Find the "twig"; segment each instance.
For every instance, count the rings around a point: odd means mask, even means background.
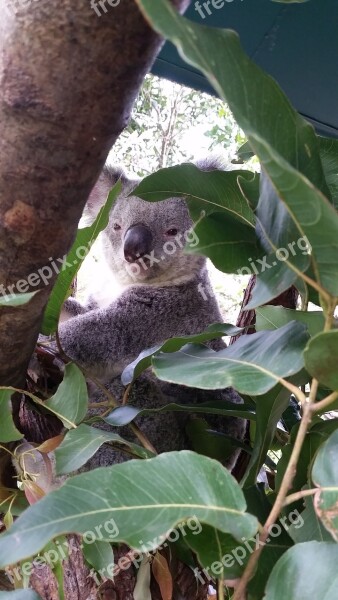
[[[288,495],[285,499],[284,503],[284,507],[289,505],[305,497],[309,496],[313,496],[320,488],[311,488],[313,489],[304,490]]]
[[[129,395],[132,388],[132,383],[130,383],[127,387],[124,393],[122,401],[122,405],[124,406],[128,404]]]
[[[312,413],[315,414],[321,412],[327,408],[337,399],[338,399],[338,392],[332,392],[331,394],[321,401],[318,402],[311,407]]]

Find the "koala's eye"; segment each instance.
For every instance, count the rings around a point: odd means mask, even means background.
[[[178,229],[174,228],[172,228],[166,231],[166,235],[171,236],[176,236],[178,233]]]
[[[115,222],[113,225],[114,232],[115,231],[121,230],[121,226],[119,224]]]

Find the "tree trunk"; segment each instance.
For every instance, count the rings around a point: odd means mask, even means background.
[[[21,385],[37,338],[44,308],[56,276],[52,261],[57,265],[72,243],[85,202],[112,145],[128,121],[133,103],[145,74],[149,69],[161,45],[160,38],[151,31],[133,0],[125,0],[114,8],[107,5],[107,12],[98,16],[88,2],[38,0],[25,7],[19,3],[5,2],[1,15],[0,30],[1,53],[0,58],[0,197],[0,294],[40,290],[30,303],[20,308],[0,308],[0,385]],[[189,0],[174,0],[174,4],[182,8],[187,6]]]

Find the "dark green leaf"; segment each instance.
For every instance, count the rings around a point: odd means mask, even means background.
[[[338,330],[334,330],[319,334],[310,340],[304,352],[305,364],[306,368],[311,375],[321,383],[333,390],[338,391]]]
[[[322,522],[325,527],[331,534],[336,541],[338,541],[338,466],[337,458],[338,448],[338,430],[336,430],[323,445],[319,451],[313,466],[312,473],[312,478],[315,484],[321,488],[315,499],[315,509]]]
[[[97,540],[92,543],[83,543],[83,553],[88,563],[98,572],[107,573],[107,567],[113,568],[114,562],[114,553],[111,544],[108,542]]]
[[[258,475],[273,441],[278,421],[279,421],[289,402],[290,392],[279,384],[270,391],[256,398],[256,422],[253,452],[242,483],[247,487],[252,486],[256,483]]]
[[[333,543],[311,541],[297,545],[286,552],[274,567],[267,585],[264,600],[308,600],[312,598],[323,600],[336,600],[337,595],[338,577],[337,565],[338,561],[338,546]]]
[[[293,322],[278,330],[274,331],[266,331],[242,336],[232,345],[218,352],[196,345],[186,345],[181,351],[170,354],[158,353],[154,356],[152,361],[154,372],[159,379],[170,382],[205,389],[221,389],[232,386],[240,393],[257,396],[265,393],[271,389],[279,382],[281,377],[287,377],[299,372],[303,367],[303,350],[308,337],[303,324]]]
[[[224,210],[225,214],[229,213],[236,219],[253,228],[255,218],[240,190],[238,183],[239,176],[244,180],[251,181],[258,191],[258,176],[248,171],[214,171],[206,172],[200,171],[194,164],[186,164],[178,166],[162,169],[142,180],[142,181],[132,193],[148,201],[157,201],[172,197],[186,197],[191,216],[194,222],[198,221],[202,214],[208,215]]]
[[[194,451],[219,461],[224,464],[227,459],[231,457],[236,449],[241,448],[247,450],[244,444],[238,440],[222,433],[210,429],[210,425],[202,418],[191,418],[186,427],[186,432],[190,442],[189,447]]]
[[[199,334],[182,337],[175,337],[168,340],[163,343],[149,349],[147,349],[140,353],[136,360],[129,364],[124,370],[121,377],[122,382],[125,386],[134,381],[139,377],[142,372],[151,366],[151,360],[153,355],[159,351],[164,352],[174,352],[181,349],[185,345],[189,343],[203,343],[218,338],[226,336],[235,336],[243,332],[243,328],[239,328],[229,324],[215,324],[208,326],[205,332]]]
[[[277,329],[292,321],[298,321],[306,324],[310,335],[313,336],[322,331],[323,331],[325,322],[324,316],[322,311],[312,311],[310,312],[293,310],[278,306],[264,306],[256,309],[256,330]]]
[[[289,527],[288,532],[295,543],[299,543],[311,541],[326,542],[332,542],[332,537],[323,526],[319,518],[316,514],[314,509],[312,497],[304,498],[305,509],[300,515],[297,510],[295,513],[296,517],[293,524]]]
[[[261,248],[259,248],[254,230],[247,225],[237,220],[230,215],[215,212],[202,219],[196,226],[194,231],[198,239],[198,244],[193,246],[187,246],[187,252],[201,254],[211,259],[214,265],[220,270],[227,273],[234,273],[247,265],[251,266],[249,259],[254,260],[262,256],[263,252]]]
[[[121,183],[119,180],[109,194],[105,205],[102,207],[93,224],[85,228],[79,229],[74,243],[66,258],[67,266],[60,271],[47,305],[45,311],[42,329],[42,333],[46,335],[52,334],[56,331],[62,306],[69,295],[70,286],[92,245],[101,231],[105,229],[108,223],[110,211],[113,203],[121,191]]]
[[[102,430],[83,424],[68,432],[64,440],[61,444],[55,451],[57,475],[69,473],[77,470],[85,464],[96,452],[103,444],[108,442],[129,448],[134,454],[143,458],[148,458],[152,456],[150,452],[140,446],[131,443],[125,440],[117,434]]]
[[[87,413],[88,407],[88,395],[86,381],[80,369],[74,364],[70,362],[65,368],[64,379],[53,396],[43,403],[43,406],[55,414],[63,423],[66,428],[75,428],[77,424],[81,422]]]
[[[13,394],[13,390],[9,390],[5,388],[0,388],[0,443],[6,443],[22,439],[23,434],[18,431],[15,426],[13,421],[12,412],[11,398]]]
[[[333,203],[338,210],[338,140],[332,138],[318,137],[321,158],[323,166],[325,177],[330,190]]]
[[[221,400],[213,403],[209,402],[192,405],[181,405],[172,403],[156,409],[141,409],[128,405],[114,409],[104,420],[109,424],[113,426],[123,426],[128,424],[137,417],[149,414],[168,412],[183,412],[209,414],[217,414],[225,416],[238,417],[245,419],[255,419],[255,412],[251,405],[243,404],[236,404]]]

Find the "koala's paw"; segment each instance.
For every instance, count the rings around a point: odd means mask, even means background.
[[[62,323],[74,317],[87,312],[88,308],[81,305],[78,301],[73,298],[68,298],[63,305],[60,317],[60,322]]]

